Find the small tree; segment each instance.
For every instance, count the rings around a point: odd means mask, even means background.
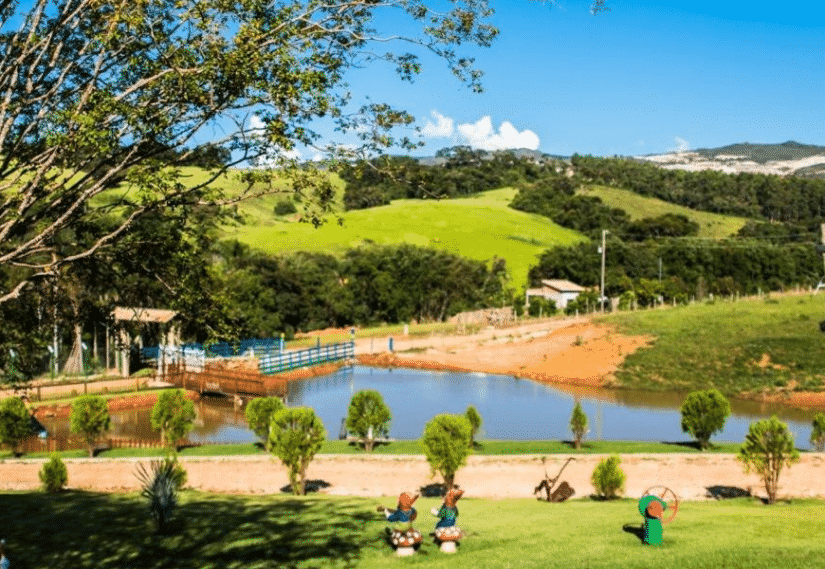
[[[172,446],[190,432],[193,427],[196,416],[194,405],[192,401],[186,397],[184,390],[180,389],[162,391],[153,407],[151,415],[151,423],[153,430],[160,430],[162,443]]]
[[[624,487],[626,476],[622,469],[619,466],[621,460],[619,456],[615,455],[602,460],[594,470],[591,477],[591,481],[598,495],[604,498],[609,499],[615,498],[624,492]]]
[[[253,399],[248,403],[245,411],[245,415],[250,429],[261,439],[267,452],[271,452],[270,431],[273,415],[285,407],[280,398],[276,397],[259,397]]]
[[[819,413],[813,418],[812,430],[810,438],[810,442],[815,445],[816,450],[822,453],[825,448],[825,413]]]
[[[90,458],[94,456],[94,447],[96,439],[110,428],[110,417],[106,400],[99,396],[94,395],[80,396],[73,402],[70,420],[70,428],[72,432],[83,435],[86,441]]]
[[[473,405],[469,405],[466,410],[465,415],[471,426],[470,448],[473,448],[474,444],[474,439],[479,430],[482,423],[482,419],[478,411]]]
[[[471,424],[465,416],[459,415],[442,414],[436,416],[426,425],[422,441],[422,446],[433,475],[437,472],[443,477],[446,490],[453,487],[457,470],[466,463],[466,459],[471,451],[469,446],[472,430]]]
[[[167,460],[154,460],[149,463],[148,469],[142,462],[138,464],[136,474],[142,485],[142,495],[147,499],[149,511],[155,522],[159,533],[163,532],[178,502],[177,492],[178,488],[178,477],[175,472],[176,462]]]
[[[682,430],[692,435],[697,441],[701,451],[708,447],[710,437],[715,433],[721,431],[724,426],[726,419],[730,414],[730,405],[727,399],[716,388],[704,391],[697,391],[690,393],[681,407],[682,418],[681,423]]]
[[[306,470],[309,464],[321,447],[326,437],[326,431],[321,421],[315,414],[313,409],[302,407],[300,408],[285,408],[279,411],[273,416],[270,436],[271,452],[278,456],[288,471],[291,486],[295,495],[305,495]]]
[[[574,437],[574,445],[575,449],[581,449],[581,442],[587,432],[588,419],[579,402],[577,401],[573,410],[570,421],[570,427]]]
[[[31,434],[31,419],[23,401],[18,397],[10,397],[0,402],[0,443],[9,446],[14,454],[18,454],[17,449],[21,441],[27,436]]]
[[[45,491],[51,493],[59,492],[67,483],[68,479],[67,469],[65,465],[55,452],[51,457],[50,461],[44,464],[42,468],[39,472],[39,477]]]
[[[389,425],[391,418],[391,412],[384,402],[380,393],[375,390],[363,390],[356,393],[352,398],[349,406],[346,424],[346,429],[364,440],[365,450],[370,453],[373,448],[374,444],[373,438],[377,436],[387,436],[389,432]]]
[[[762,420],[751,424],[744,444],[740,449],[739,458],[744,464],[746,472],[754,471],[762,477],[768,497],[768,503],[773,504],[776,499],[779,477],[783,466],[789,466],[799,460],[799,454],[794,445],[793,436],[786,424],[780,421],[774,414],[770,419]]]

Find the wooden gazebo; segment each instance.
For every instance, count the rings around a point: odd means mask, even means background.
[[[179,344],[179,329],[177,325],[169,323],[179,314],[173,310],[132,307],[114,307],[113,317],[116,322],[123,321],[132,323],[137,322],[142,324],[155,323],[163,325],[163,344],[175,346]],[[118,370],[121,376],[128,377],[129,373],[129,360],[128,347],[132,343],[127,329],[122,328],[120,334],[121,339],[120,354],[118,361]],[[142,339],[139,335],[139,344],[142,349]]]

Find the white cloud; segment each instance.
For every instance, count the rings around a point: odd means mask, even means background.
[[[432,110],[431,115],[436,121],[435,125],[434,123],[428,120],[422,129],[422,133],[424,136],[436,138],[447,138],[452,136],[454,132],[454,122],[452,118],[443,115],[434,110]]]
[[[259,157],[256,161],[257,167],[269,168],[277,166],[277,156],[281,157],[288,160],[300,160],[303,154],[297,149],[288,150],[278,149],[272,153]],[[247,134],[252,137],[264,136],[265,128],[265,123],[256,115],[252,115],[249,122],[249,127],[247,130]]]
[[[675,152],[681,153],[686,152],[690,150],[690,146],[688,141],[681,137],[675,135],[674,140],[676,144]]]
[[[502,122],[497,133],[493,128],[490,116],[485,116],[473,124],[461,124],[457,126],[459,140],[473,147],[489,151],[516,148],[524,148],[534,150],[538,149],[540,141],[538,136],[530,130],[519,131],[508,121]]]

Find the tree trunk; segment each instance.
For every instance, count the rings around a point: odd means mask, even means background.
[[[74,336],[74,340],[72,350],[64,366],[64,373],[69,374],[81,374],[84,372],[83,365],[82,342],[82,330],[77,313],[75,313]]]

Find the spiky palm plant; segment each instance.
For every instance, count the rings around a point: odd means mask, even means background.
[[[175,462],[171,461],[158,460],[150,462],[149,468],[139,462],[136,474],[142,484],[143,489],[141,494],[147,498],[149,510],[157,525],[158,533],[164,529],[177,503],[177,486],[175,476]]]

